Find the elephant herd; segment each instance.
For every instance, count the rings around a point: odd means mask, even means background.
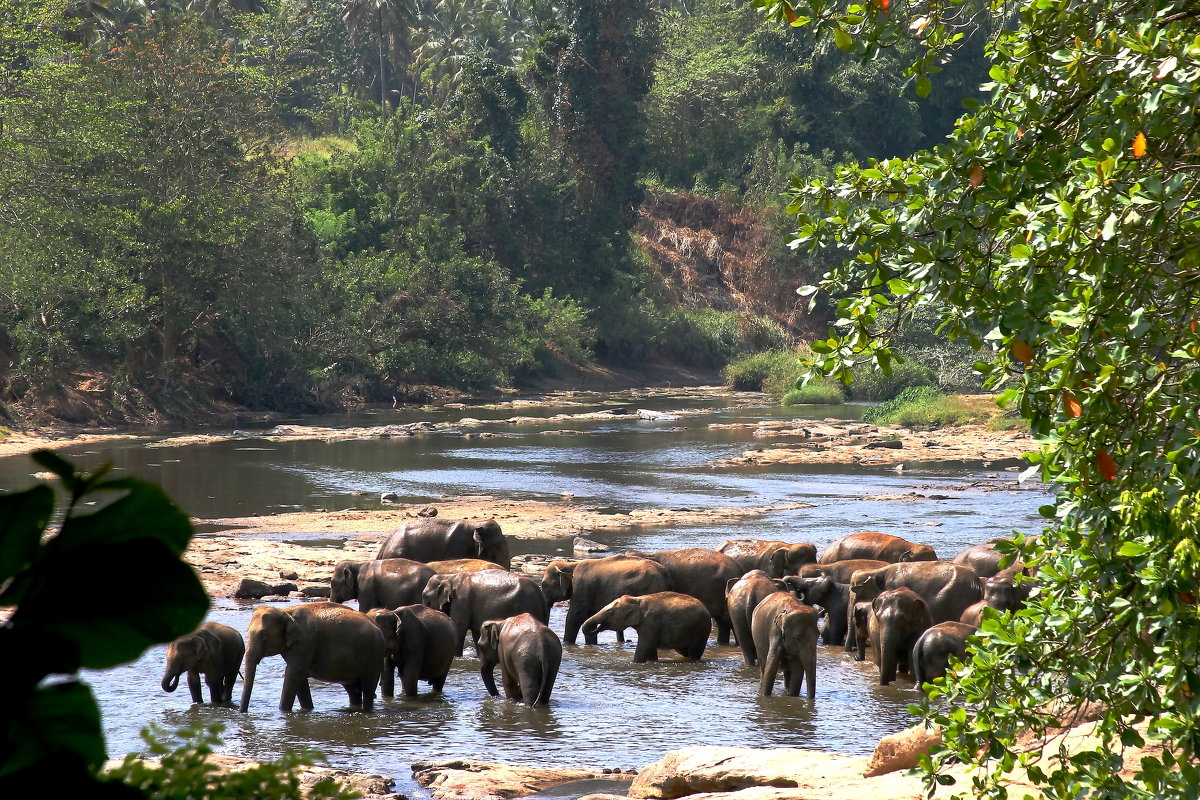
[[[839,538],[818,555],[813,544],[747,539],[728,540],[715,549],[689,548],[549,562],[539,581],[512,571],[506,539],[496,521],[422,519],[406,524],[384,540],[375,560],[338,562],[331,577],[331,600],[288,607],[261,606],[254,610],[245,638],[235,629],[211,621],[170,645],[161,688],[172,692],[186,672],[193,702],[202,702],[200,678],[203,674],[213,703],[233,703],[233,682],[244,667],[240,711],[248,711],[258,663],[277,654],[286,662],[279,708],[313,708],[309,679],[343,684],[352,706],[371,709],[377,688],[385,699],[393,697],[398,674],[403,696],[415,696],[421,680],[440,693],[455,657],[462,655],[468,631],[480,660],[481,680],[489,693],[499,695],[493,671],[499,665],[505,696],[532,706],[548,704],[562,659],[564,641],[574,645],[581,630],[586,644],[596,644],[599,632],[611,629],[623,643],[626,628],[637,632],[634,663],[658,660],[659,650],[670,650],[689,660],[700,660],[713,633],[720,646],[736,641],[747,665],[759,667],[759,694],[770,695],[781,670],[786,694],[816,696],[817,638],[866,658],[869,649],[883,685],[906,669],[918,685],[943,673],[951,659],[961,655],[987,608],[1016,609],[1030,588],[1019,563],[1001,571],[1002,556],[993,541],[967,549],[950,561],[939,561],[933,548],[883,533],[861,532]],[[547,626],[551,605],[568,601],[563,639]],[[360,611],[342,604],[357,598]]]

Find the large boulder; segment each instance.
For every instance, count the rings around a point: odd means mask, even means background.
[[[765,749],[704,746],[686,748],[670,752],[661,760],[643,770],[634,781],[629,792],[630,798],[660,798],[664,800],[705,793],[736,792],[758,786],[765,797],[842,798],[861,800],[917,800],[923,796],[920,779],[898,776],[873,781],[862,778],[869,763],[868,758],[847,756],[796,748]],[[802,789],[802,793],[769,791],[770,789]]]
[[[879,741],[867,769],[864,774],[866,778],[916,767],[920,756],[942,742],[942,732],[940,728],[927,729],[922,723],[892,735],[886,736]]]

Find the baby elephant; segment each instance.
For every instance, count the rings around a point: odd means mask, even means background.
[[[787,592],[778,592],[770,595],[757,605],[752,615],[751,628],[760,663],[760,695],[770,695],[779,670],[783,670],[785,689],[788,696],[798,696],[803,682],[807,681],[807,695],[810,699],[815,697],[817,621],[817,611]]]
[[[582,627],[585,636],[594,636],[601,630],[619,631],[631,627],[637,631],[638,639],[634,657],[634,664],[657,660],[660,647],[674,650],[687,659],[698,661],[702,656],[712,629],[712,619],[703,603],[691,596],[673,592],[657,592],[641,596],[624,595],[613,601],[585,621]]]
[[[228,626],[214,622],[206,622],[191,634],[181,637],[170,644],[167,653],[165,669],[161,684],[164,691],[173,692],[177,688],[180,675],[186,672],[193,703],[203,703],[200,675],[204,673],[212,704],[232,704],[233,688],[245,650],[244,640],[240,632]]]
[[[548,704],[561,662],[563,647],[560,639],[549,627],[527,612],[504,620],[490,620],[483,623],[477,645],[482,680],[491,695],[499,695],[494,679],[494,669],[499,663],[505,695],[508,699],[521,701],[528,706]]]

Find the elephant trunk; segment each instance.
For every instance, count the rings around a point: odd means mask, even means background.
[[[494,678],[494,670],[496,665],[495,661],[490,663],[481,661],[480,674],[486,689],[493,696],[498,696],[499,692],[496,686]]]
[[[894,631],[892,625],[880,625],[879,632],[879,665],[880,685],[887,685],[895,680],[897,671],[897,648],[899,644],[899,634]]]
[[[167,692],[174,692],[177,688],[181,672],[172,672],[169,667],[167,672],[164,676],[161,683],[162,689]]]
[[[242,714],[247,712],[253,688],[257,665],[263,657],[260,648],[256,647],[247,651],[244,666],[244,670],[243,689],[239,709]]]

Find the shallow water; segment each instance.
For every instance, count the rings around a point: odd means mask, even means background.
[[[767,505],[803,501],[813,507],[728,523],[587,533],[616,550],[714,546],[727,537],[751,537],[813,542],[819,547],[853,530],[876,529],[932,544],[945,556],[992,537],[1041,527],[1037,507],[1048,500],[1041,487],[1016,488],[1008,464],[910,465],[900,474],[888,468],[786,466],[712,469],[708,463],[759,445],[748,430],[710,429],[709,424],[797,417],[796,409],[733,407],[707,400],[704,413],[670,421],[574,421],[514,424],[499,421],[465,431],[501,433],[498,438],[467,437],[456,431],[393,439],[277,443],[247,438],[203,446],[150,447],[119,444],[68,449],[65,454],[90,467],[110,459],[121,471],[155,479],[194,517],[219,517],[297,509],[378,507],[378,492],[395,491],[407,502],[435,502],[442,494],[554,499],[567,492],[586,504],[615,510]],[[272,657],[260,666],[250,712],[190,705],[186,685],[172,695],[158,688],[166,647],[154,647],[135,663],[88,676],[101,705],[111,755],[144,749],[137,732],[151,721],[172,730],[199,718],[225,722],[224,750],[235,755],[272,759],[289,747],[317,747],[338,767],[393,775],[406,795],[427,796],[410,779],[410,764],[421,759],[466,758],[549,765],[639,768],[674,748],[695,744],[804,747],[867,755],[880,736],[907,726],[917,691],[905,680],[879,688],[872,664],[856,663],[838,647],[820,649],[816,699],[756,696],[756,670],[744,666],[737,648],[711,646],[701,663],[632,664],[633,643],[619,645],[606,633],[598,646],[568,646],[550,709],[531,709],[486,695],[473,656],[457,661],[442,696],[382,702],[373,713],[349,712],[341,686],[313,682],[313,713],[284,714],[277,709],[283,661]],[[217,599],[209,617],[245,631],[255,603]],[[0,459],[0,485],[16,488],[29,483],[36,468],[23,457]],[[346,425],[381,425],[414,417],[389,410],[342,420]],[[515,541],[514,552],[567,553],[571,542]],[[308,538],[316,546],[338,546],[328,535],[297,532],[287,538]],[[857,413],[854,407],[808,409],[813,418]],[[867,500],[868,495],[926,494],[914,501]],[[637,401],[637,407],[682,408],[668,399]],[[487,416],[469,409],[438,412],[443,418]],[[556,607],[550,624],[561,634],[564,610]],[[620,405],[621,398],[600,398],[594,407]],[[521,409],[521,415],[551,414],[558,410]],[[488,410],[498,420],[513,416],[512,410]]]

